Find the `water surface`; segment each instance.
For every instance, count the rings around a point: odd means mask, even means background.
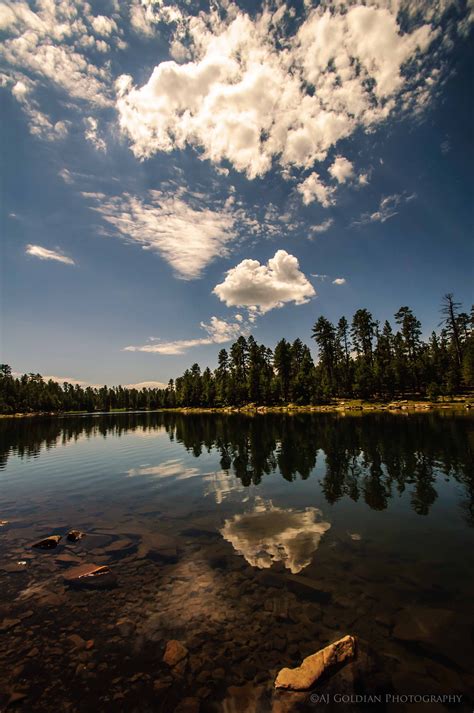
[[[0,709],[10,701],[23,711],[176,711],[275,713],[316,709],[308,694],[273,693],[273,681],[279,668],[298,665],[304,657],[348,632],[360,640],[359,660],[319,684],[317,692],[462,695],[456,710],[472,710],[473,673],[474,515],[473,418],[467,414],[293,415],[189,415],[150,413],[53,418],[6,419],[0,422],[0,522],[0,599]],[[116,589],[78,591],[65,583],[64,575],[71,566],[83,563],[108,564],[117,577]],[[71,527],[88,533],[77,545],[63,540],[55,551],[33,551],[30,543],[50,533],[65,535]],[[166,642],[177,638],[189,652],[183,663],[171,670],[162,660]],[[384,703],[376,709],[403,710],[403,705]],[[347,710],[365,709],[349,702]]]

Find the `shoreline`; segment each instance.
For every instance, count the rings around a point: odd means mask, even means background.
[[[284,413],[288,414],[307,413],[349,413],[353,414],[383,412],[398,413],[449,410],[455,410],[460,411],[474,409],[474,398],[470,396],[460,396],[441,401],[413,400],[385,401],[341,400],[327,404],[311,405],[299,405],[295,404],[264,406],[265,405],[247,404],[239,407],[235,406],[211,407],[175,407],[145,410],[126,410],[118,409],[109,411],[93,412],[84,411],[62,412],[36,412],[5,414],[0,414],[0,419],[16,419],[36,417],[63,417],[72,416],[129,414],[168,413],[196,414],[201,413],[238,414],[248,415]]]

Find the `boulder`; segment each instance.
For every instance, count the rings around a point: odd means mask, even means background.
[[[91,563],[77,566],[70,569],[64,574],[64,579],[67,584],[77,587],[83,587],[97,589],[104,589],[112,587],[116,585],[116,578],[108,566],[99,566]]]
[[[164,663],[171,667],[174,667],[188,655],[188,651],[186,647],[180,642],[176,640],[171,640],[167,642],[163,658]]]
[[[294,669],[284,668],[279,672],[275,681],[275,688],[289,689],[297,691],[310,689],[321,676],[321,675],[334,666],[355,657],[355,637],[347,635],[314,654],[305,658],[300,666]]]
[[[36,542],[32,544],[32,547],[39,549],[43,549],[47,550],[56,548],[63,536],[57,535],[51,535],[47,537]]]

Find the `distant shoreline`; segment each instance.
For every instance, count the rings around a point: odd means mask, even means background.
[[[113,409],[109,411],[92,412],[84,411],[54,412],[36,412],[5,414],[0,414],[0,419],[38,417],[48,416],[53,417],[80,416],[93,415],[93,416],[122,414],[171,413],[193,414],[202,413],[237,414],[247,415],[287,413],[291,414],[302,413],[349,413],[353,414],[375,412],[403,413],[410,412],[424,412],[434,410],[467,410],[474,409],[474,398],[469,395],[454,397],[447,397],[441,401],[411,400],[385,401],[340,400],[334,403],[314,405],[301,405],[293,404],[268,406],[251,404],[241,406],[207,407],[178,407],[144,410],[135,410]]]

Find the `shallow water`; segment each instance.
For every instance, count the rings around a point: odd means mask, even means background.
[[[467,414],[373,415],[187,415],[152,413],[33,419],[6,419],[0,422],[0,522],[0,661],[0,711],[9,703],[24,711],[131,711],[254,713],[329,710],[472,710],[474,683],[474,467],[473,463],[474,419]],[[316,694],[329,696],[317,705],[308,693],[273,692],[273,682],[280,667],[298,665],[305,657],[348,632],[359,640],[358,658],[316,685]],[[78,589],[63,581],[68,569],[81,563],[108,564],[116,577],[116,587],[98,590]],[[66,534],[72,527],[88,533],[78,544],[63,539],[55,550],[32,550],[31,543],[49,534]],[[433,701],[410,708],[400,696],[415,695],[458,696],[453,709]],[[189,653],[174,669],[163,662],[164,645],[176,638]],[[375,703],[357,703],[354,695],[378,696]]]

